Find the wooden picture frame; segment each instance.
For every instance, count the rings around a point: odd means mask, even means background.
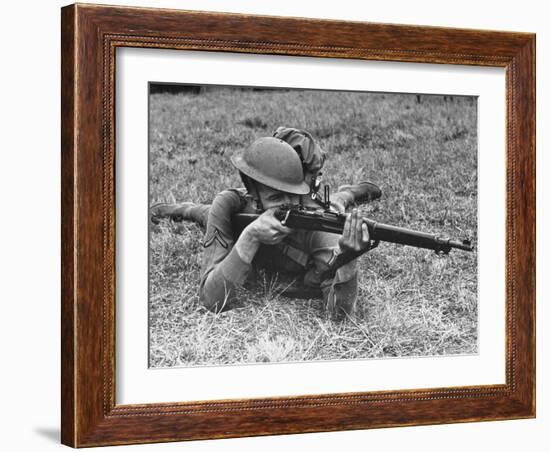
[[[535,416],[535,38],[533,34],[259,16],[76,4],[62,8],[62,364],[62,443],[75,447],[187,440],[491,420],[530,418]],[[135,47],[393,61],[502,67],[506,70],[506,384],[499,385],[334,394],[307,396],[134,405],[115,404],[115,96],[115,52],[118,47]]]

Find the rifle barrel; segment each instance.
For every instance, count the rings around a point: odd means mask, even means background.
[[[467,239],[461,242],[438,236],[434,234],[417,231],[377,222],[370,219],[364,218],[369,230],[370,235],[372,240],[376,240],[400,244],[429,249],[439,252],[448,253],[451,249],[455,248],[467,251],[474,251],[471,244]]]
[[[467,251],[473,251],[473,248],[468,240],[461,241],[452,240],[448,238],[440,237],[434,234],[409,229],[377,222],[367,218],[362,218],[368,227],[371,240],[387,242],[411,246],[419,248],[430,249],[437,252],[448,253],[451,249],[455,248]],[[299,211],[290,211],[290,215],[284,212],[284,217],[285,225],[291,228],[301,229],[318,230],[341,234],[343,233],[346,215],[330,212],[303,213]],[[312,215],[319,221],[311,221]]]

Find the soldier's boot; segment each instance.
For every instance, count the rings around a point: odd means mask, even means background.
[[[357,184],[343,185],[338,188],[338,197],[343,200],[346,208],[352,206],[370,202],[379,199],[382,194],[380,187],[371,182],[364,181]]]
[[[150,207],[150,219],[153,224],[158,224],[161,219],[169,219],[175,222],[189,221],[194,222],[204,227],[206,223],[208,212],[210,206],[204,205],[199,205],[192,202],[185,202],[181,203],[157,203]]]

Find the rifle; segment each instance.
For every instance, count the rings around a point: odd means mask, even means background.
[[[453,248],[473,252],[473,247],[469,239],[459,241],[429,233],[417,231],[378,222],[368,218],[363,218],[363,222],[367,225],[371,243],[367,249],[361,252],[351,252],[338,255],[329,269],[321,275],[325,278],[333,276],[338,268],[367,251],[377,246],[381,242],[393,243],[434,250],[438,254],[448,254]],[[275,212],[275,216],[284,225],[291,228],[342,234],[347,216],[327,209],[323,210],[307,208],[302,206],[281,206]],[[259,214],[238,213],[234,215],[232,221],[234,227],[239,233],[249,224],[257,218]]]

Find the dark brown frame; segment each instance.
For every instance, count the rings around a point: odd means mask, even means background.
[[[338,430],[535,417],[535,38],[534,34],[212,13],[87,5],[76,4],[62,8],[62,361],[62,443],[75,447]],[[501,385],[319,395],[312,396],[119,406],[115,404],[115,221],[114,124],[115,48],[124,46],[214,51],[505,67],[506,75],[507,140],[506,145],[506,276],[506,327],[506,383]]]

